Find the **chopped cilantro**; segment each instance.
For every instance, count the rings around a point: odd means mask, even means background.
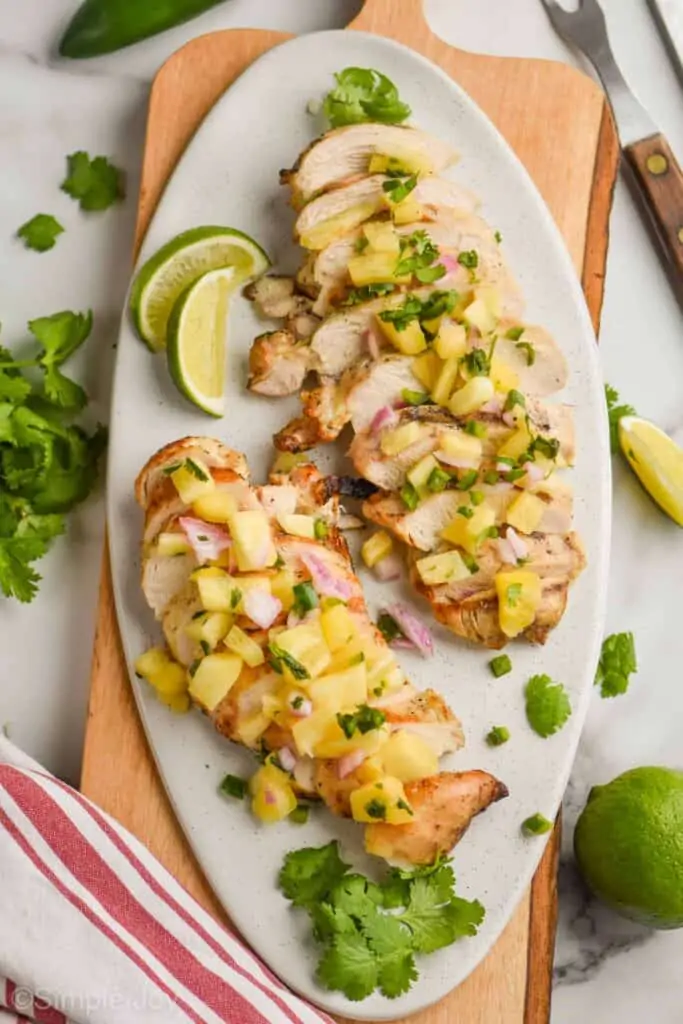
[[[521,596],[522,592],[522,584],[518,583],[514,583],[509,585],[506,589],[505,599],[508,607],[516,607]]]
[[[506,339],[514,341],[518,341],[521,337],[524,332],[524,326],[516,326],[508,329],[505,334]]]
[[[524,395],[516,389],[512,389],[508,392],[504,406],[504,411],[511,411],[515,406],[526,407],[526,401]]]
[[[489,663],[489,667],[493,675],[498,678],[511,672],[512,668],[511,658],[506,654],[505,654],[494,657]]]
[[[186,458],[184,464],[186,469],[197,479],[202,482],[208,482],[209,477],[205,471],[191,458]]]
[[[515,347],[520,351],[525,353],[527,364],[529,367],[534,365],[536,358],[536,351],[534,345],[529,342],[517,342]]]
[[[464,429],[467,434],[481,439],[485,437],[487,432],[484,424],[474,420],[468,420],[465,425]]]
[[[272,656],[273,660],[272,664],[276,671],[282,672],[282,666],[286,667],[295,679],[306,679],[310,678],[310,674],[304,666],[288,652],[278,646],[275,642],[271,641],[269,645],[269,650]]]
[[[479,259],[478,254],[475,250],[461,251],[457,258],[458,263],[467,269],[472,270],[477,268],[479,264]]]
[[[485,495],[480,491],[476,490],[472,490],[469,495],[471,501],[474,506],[478,506],[483,503],[485,499]]]
[[[232,588],[230,596],[230,606],[231,610],[235,610],[239,604],[241,600],[242,596],[242,591],[238,588]]]
[[[413,484],[407,481],[401,488],[399,493],[402,500],[406,507],[412,511],[419,505],[419,495]]]
[[[99,156],[91,160],[87,152],[79,151],[67,156],[68,174],[61,186],[62,190],[79,202],[81,209],[87,212],[105,210],[115,202],[125,197],[124,180],[123,172],[117,168],[105,157]]]
[[[294,710],[298,710],[302,707],[304,700],[303,695],[299,694],[290,700],[290,707]]]
[[[499,475],[497,471],[488,471],[483,474],[483,479],[486,484],[491,485],[498,483],[499,479]]]
[[[200,642],[200,646],[205,656],[209,654],[211,650],[209,643],[205,640],[201,639]]]
[[[418,319],[422,311],[423,305],[419,297],[408,294],[401,305],[389,309],[383,310],[379,313],[379,318],[383,321],[392,324],[397,331],[405,330],[412,321]]]
[[[333,128],[351,124],[373,121],[389,124],[400,123],[410,116],[411,110],[409,106],[400,100],[397,88],[391,80],[376,70],[369,68],[348,67],[335,74],[336,87],[326,95],[323,104],[323,112]]]
[[[490,372],[490,354],[486,352],[483,348],[474,348],[463,357],[462,361],[466,369],[469,376],[487,376]]]
[[[617,391],[607,383],[605,386],[605,393],[608,412],[611,451],[614,453],[618,452],[620,447],[619,443],[618,428],[619,422],[624,416],[637,415],[635,410],[631,405],[624,403],[619,405],[619,395]]]
[[[502,235],[500,231],[496,230],[494,233],[494,238],[499,245],[502,241]]]
[[[422,283],[426,284],[435,282],[446,275],[446,268],[441,264],[437,264],[433,266],[415,269],[415,277]]]
[[[297,584],[293,587],[294,603],[292,609],[297,616],[303,616],[318,605],[318,596],[311,582],[307,581]]]
[[[417,175],[413,174],[406,177],[390,177],[382,183],[382,189],[389,197],[392,203],[397,204],[403,201],[417,185]]]
[[[460,506],[457,510],[457,514],[467,519],[471,519],[474,514],[473,508],[466,506]]]
[[[510,733],[508,728],[504,726],[494,726],[485,737],[486,741],[489,746],[500,746],[506,743],[510,737]]]
[[[448,485],[451,479],[451,475],[439,467],[435,467],[431,472],[427,480],[427,488],[432,492],[437,493],[443,491]]]
[[[365,734],[382,726],[386,720],[385,714],[379,709],[365,704],[358,706],[355,712],[349,713],[338,713],[336,717],[339,725],[347,739],[351,739],[356,731]]]
[[[419,406],[432,401],[430,395],[426,392],[408,389],[404,388],[401,393],[403,401],[412,406]]]
[[[601,686],[601,696],[605,698],[619,696],[628,690],[631,674],[638,671],[633,632],[626,632],[608,636],[603,643],[594,683]]]
[[[221,783],[219,788],[222,793],[236,799],[243,800],[247,792],[247,782],[243,778],[230,774],[226,774]]]
[[[376,298],[388,295],[395,291],[397,286],[393,283],[377,283],[365,285],[357,288],[351,289],[348,293],[342,305],[351,306],[370,301]]]
[[[479,566],[478,564],[472,555],[466,552],[461,552],[461,557],[465,565],[468,569],[471,574],[476,574],[479,570]]]
[[[377,621],[377,627],[387,643],[390,643],[397,638],[403,636],[403,632],[394,618],[388,612],[382,612]]]
[[[63,227],[54,216],[46,214],[37,214],[18,229],[16,233],[17,237],[22,239],[26,248],[39,252],[44,252],[53,248],[59,235],[65,231]]]
[[[478,471],[473,469],[468,471],[467,471],[460,477],[456,486],[458,490],[465,491],[470,490],[476,482],[478,478]]]
[[[365,810],[369,817],[378,820],[386,820],[386,806],[380,801],[376,799],[371,799],[365,806]]]
[[[364,235],[362,233],[356,241],[354,246],[355,250],[358,254],[362,254],[369,244],[369,239]]]
[[[329,533],[329,527],[326,521],[320,518],[316,518],[314,524],[314,533],[315,539],[320,540],[326,539]]]
[[[526,709],[527,718],[531,727],[540,737],[547,738],[561,729],[571,715],[571,704],[565,689],[561,683],[555,683],[546,675],[535,675],[529,679],[525,689]]]
[[[533,835],[535,836],[544,834],[552,830],[554,824],[544,816],[538,812],[523,821],[521,828],[524,834],[529,836]]]

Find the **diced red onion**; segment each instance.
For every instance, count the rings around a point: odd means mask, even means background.
[[[503,562],[507,564],[517,564],[517,558],[511,543],[505,538],[498,538],[495,542],[497,546],[499,554]]]
[[[402,570],[402,562],[400,558],[397,554],[393,553],[388,555],[373,566],[373,570],[377,578],[382,582],[392,581],[400,578]]]
[[[276,798],[274,794],[270,788],[266,787],[264,791],[264,801],[266,805],[272,806],[276,804]]]
[[[398,417],[395,410],[391,406],[385,405],[379,409],[373,418],[370,425],[370,432],[373,433],[381,430],[387,427],[394,426],[398,421]]]
[[[337,774],[339,779],[344,779],[359,767],[367,757],[366,750],[358,749],[351,752],[338,760],[337,765]]]
[[[268,629],[277,618],[282,609],[282,602],[277,598],[263,590],[254,589],[248,591],[243,595],[242,604],[245,614],[257,625],[263,629]]]
[[[528,553],[528,546],[525,540],[521,537],[519,535],[513,527],[508,526],[506,533],[506,538],[509,542],[513,550],[517,560],[527,557]]]
[[[310,573],[315,590],[322,596],[335,597],[345,600],[353,596],[354,588],[346,579],[336,577],[321,558],[309,552],[301,552],[300,556],[301,560]]]
[[[508,463],[500,461],[496,463],[496,467],[495,467],[498,472],[505,473],[510,472],[513,466]]]
[[[374,360],[378,360],[380,356],[381,338],[373,325],[365,331],[365,339],[370,356]]]
[[[308,717],[312,714],[313,708],[312,702],[309,699],[297,694],[290,698],[289,705],[292,715],[297,718],[304,718]],[[303,698],[300,704],[299,702],[296,708],[294,707],[293,702],[299,695]]]
[[[389,643],[390,647],[398,649],[414,650],[416,649],[416,645],[406,637],[399,636],[392,639]]]
[[[434,454],[438,461],[450,466],[461,469],[478,469],[479,465],[478,461],[455,456],[440,450],[436,450]]]
[[[440,258],[437,266],[442,266],[447,274],[457,272],[459,268],[458,260],[453,256],[444,252],[443,254],[440,254]]]
[[[398,602],[388,606],[384,609],[396,622],[407,639],[411,641],[424,657],[433,655],[433,639],[430,631],[414,613],[404,604]]]
[[[530,461],[525,463],[523,467],[526,471],[526,475],[530,483],[536,483],[541,481],[544,477],[544,471],[542,467],[535,463]]]
[[[502,411],[503,405],[502,399],[498,396],[495,396],[486,403],[480,407],[480,411],[484,413],[497,415]]]
[[[509,410],[504,412],[502,418],[504,423],[513,429],[516,425],[516,423],[513,410]]]
[[[224,528],[193,517],[181,516],[178,521],[197,559],[200,563],[217,560],[222,552],[231,546],[232,542],[230,536]]]
[[[292,772],[296,764],[297,759],[295,755],[289,747],[283,747],[278,750],[277,757],[279,763],[282,769],[287,772]]]

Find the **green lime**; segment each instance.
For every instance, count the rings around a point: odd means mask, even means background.
[[[679,928],[683,924],[683,772],[660,767],[642,767],[625,772],[606,785],[593,788],[577,824],[574,840],[574,850],[580,870],[590,888],[606,903],[621,914],[654,928]]]
[[[226,327],[229,299],[233,286],[235,270],[231,267],[207,272],[196,281],[179,296],[168,319],[167,361],[171,375],[179,390],[192,402],[204,411],[216,417],[222,416],[224,411],[224,396]]]
[[[233,287],[263,273],[270,264],[267,255],[255,241],[238,230],[227,227],[203,226],[183,232],[165,245],[141,267],[133,283],[130,299],[130,308],[135,327],[140,337],[154,352],[164,348],[167,340],[167,324],[171,311],[180,295],[203,274],[209,271],[229,267],[234,268]]]

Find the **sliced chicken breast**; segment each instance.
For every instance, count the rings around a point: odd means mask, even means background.
[[[387,722],[393,731],[401,730],[418,736],[428,744],[439,758],[448,753],[455,752],[464,745],[464,735],[461,724],[442,697],[435,690],[428,689],[424,691],[415,691],[401,702],[391,699],[384,702],[375,702],[384,712]]]
[[[412,127],[371,123],[346,126],[329,131],[310,145],[301,155],[292,169],[280,172],[280,181],[291,186],[294,205],[303,205],[316,194],[368,173],[370,158],[375,154],[394,157],[400,162],[401,158],[418,160],[423,173],[437,174],[456,161],[457,153],[446,143]]]
[[[414,819],[410,824],[395,826],[379,823],[366,826],[365,847],[367,852],[399,865],[430,865],[441,855],[446,855],[462,837],[474,817],[492,804],[508,795],[508,790],[501,782],[487,772],[474,770],[460,773],[443,772],[431,777],[405,785],[406,797],[414,811]]]
[[[249,353],[249,372],[247,384],[248,389],[256,393],[271,397],[280,397],[298,392],[302,386],[311,363],[311,350],[308,344],[298,342],[296,337],[292,332],[283,329],[264,333],[255,338]]]
[[[170,468],[181,464],[185,458],[198,458],[210,468],[215,467],[232,470],[235,475],[245,480],[249,480],[249,471],[244,455],[211,438],[190,436],[171,443],[158,451],[145,465],[135,481],[135,494],[137,502],[143,509],[147,509],[153,501],[158,499],[158,491],[166,493],[168,483],[168,475]]]
[[[191,574],[199,565],[191,552],[171,557],[153,554],[143,559],[142,576],[142,589],[146,600],[157,619],[161,619],[164,611],[170,601],[185,585]]]

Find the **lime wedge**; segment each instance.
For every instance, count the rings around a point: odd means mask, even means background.
[[[271,264],[265,252],[253,239],[239,231],[228,227],[202,226],[183,232],[165,245],[141,267],[133,284],[130,300],[130,308],[135,327],[140,337],[155,352],[165,347],[167,326],[171,311],[180,295],[203,274],[216,269],[232,267],[235,272],[232,279],[234,289],[249,279],[261,275]]]
[[[168,319],[167,334],[167,357],[170,373],[177,387],[192,403],[213,416],[220,417],[224,414],[224,392],[226,337],[226,325],[230,293],[234,289],[235,269],[231,267],[212,271],[203,275],[179,296]]]
[[[683,451],[667,434],[650,422],[633,416],[624,416],[619,423],[619,439],[622,450],[629,464],[646,490],[663,511],[679,525],[683,527]]]

